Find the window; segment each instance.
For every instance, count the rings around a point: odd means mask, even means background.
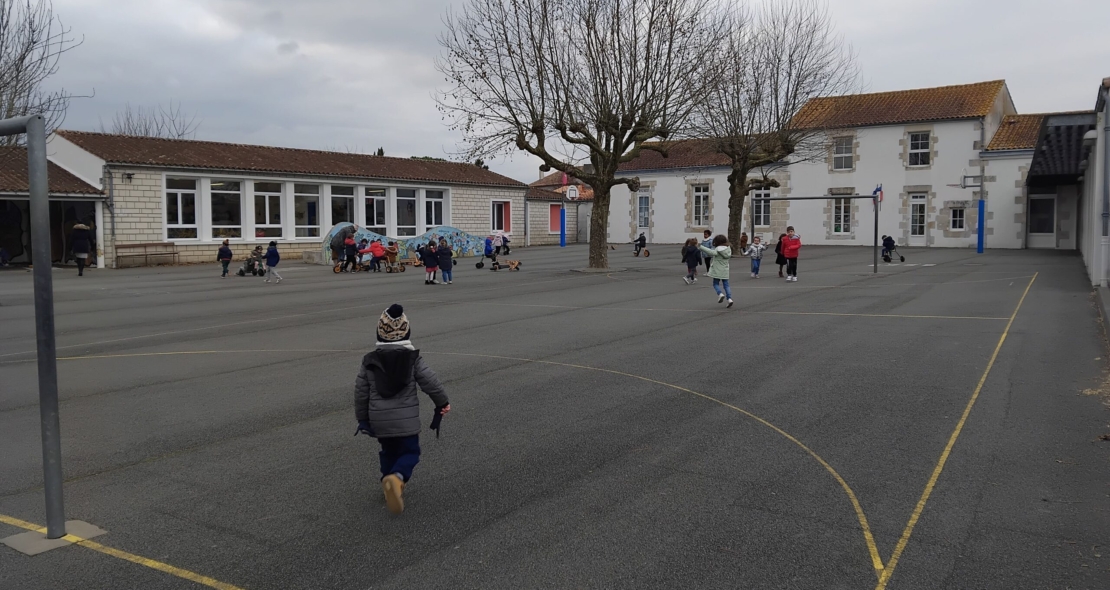
[[[753,224],[758,227],[770,227],[770,190],[764,189],[751,191],[752,199],[752,206]]]
[[[909,166],[928,166],[930,163],[931,148],[930,143],[930,132],[909,133]]]
[[[212,237],[217,239],[230,238],[242,238],[242,232],[241,182],[236,181],[213,181],[211,183],[211,213]]]
[[[549,204],[549,233],[554,233],[556,234],[561,233],[562,227],[562,204]]]
[[[179,179],[167,178],[166,183],[166,217],[167,239],[198,239],[198,229],[196,219],[196,179]]]
[[[965,230],[965,208],[955,208],[951,210],[951,217],[950,230]]]
[[[511,203],[503,201],[492,202],[491,223],[493,231],[501,231],[507,233],[511,232]]]
[[[308,184],[294,184],[294,218],[295,238],[320,237],[319,200],[320,186]]]
[[[923,194],[915,194],[911,196],[911,204],[910,235],[917,237],[925,236],[926,222],[926,196]]]
[[[650,201],[651,189],[645,187],[638,190],[638,199],[637,222],[639,228],[650,228]]]
[[[416,191],[413,189],[397,189],[396,194],[397,194],[396,205],[397,210],[396,217],[396,230],[397,236],[416,236]]]
[[[1055,216],[1055,198],[1031,198],[1029,200],[1029,233],[1034,234],[1054,234]]]
[[[838,137],[834,139],[833,152],[833,170],[851,170],[854,166],[854,156],[853,152],[854,146],[854,137]]]
[[[281,214],[282,183],[260,182],[254,182],[255,237],[264,238],[282,237]]]
[[[366,207],[365,218],[365,225],[368,230],[383,235],[387,235],[386,216],[386,210],[387,190],[383,188],[365,188],[365,203]]]
[[[348,186],[331,186],[332,225],[344,222],[355,223],[355,214],[354,199],[355,191],[354,187]]]
[[[443,219],[443,202],[444,192],[437,190],[426,190],[425,195],[425,231],[429,231],[444,224]]]
[[[709,223],[708,221],[709,215],[709,199],[710,187],[707,183],[700,185],[693,185],[692,189],[693,197],[693,227],[707,227]]]
[[[833,199],[833,234],[847,234],[851,233],[851,200],[842,198]]]

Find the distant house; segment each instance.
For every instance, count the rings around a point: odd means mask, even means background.
[[[526,245],[543,245],[560,243],[561,211],[566,209],[566,229],[567,243],[589,242],[589,221],[592,210],[593,194],[592,188],[573,177],[559,172],[554,172],[530,184],[526,194],[527,206],[527,228]]]
[[[55,262],[62,263],[71,258],[68,240],[74,225],[80,223],[86,224],[95,230],[98,244],[102,241],[102,228],[96,222],[102,210],[105,196],[100,189],[78,178],[51,162],[47,171],[49,185],[51,241],[51,259]],[[0,245],[13,263],[31,263],[30,209],[27,153],[25,148],[18,146],[0,147]]]
[[[315,249],[331,227],[338,222],[352,222],[388,236],[410,237],[444,224],[482,236],[498,230],[511,234],[524,228],[525,184],[468,163],[450,162],[201,141],[160,139],[62,130],[53,135],[48,147],[50,161],[103,193],[106,209],[96,220],[97,226],[105,228],[104,263],[115,266],[114,246],[144,243],[173,243],[183,261],[211,261],[218,242],[229,239],[237,256],[269,240],[277,241],[283,256],[298,258],[304,250]]]

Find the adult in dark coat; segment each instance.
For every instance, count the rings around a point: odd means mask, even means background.
[[[345,240],[350,237],[353,238],[357,231],[358,225],[350,225],[341,228],[331,240],[330,247],[332,254],[332,260],[333,264],[342,258],[345,258]]]
[[[71,249],[75,257],[79,272],[79,276],[83,276],[83,271],[86,265],[88,256],[93,250],[94,239],[89,227],[79,223],[74,225],[70,238]]]

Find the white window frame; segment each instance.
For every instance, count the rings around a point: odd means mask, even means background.
[[[852,232],[852,199],[844,198],[833,198],[833,208],[832,231],[832,235],[850,235]]]
[[[209,234],[212,240],[244,240],[244,197],[244,186],[246,181],[242,180],[218,178],[214,178],[210,180],[209,197],[209,208],[207,212],[208,218],[210,222],[209,227]],[[211,205],[211,200],[215,198],[217,194],[237,194],[238,196],[240,215],[240,225],[217,225],[211,217],[216,208]],[[217,190],[212,186],[217,183],[237,183],[239,187],[238,191]],[[239,229],[239,237],[216,235],[216,232],[222,229]],[[253,206],[250,213],[253,218]]]
[[[771,221],[771,200],[770,202],[771,192],[769,189],[758,189],[751,191],[753,223],[754,227],[770,227]]]
[[[511,218],[512,212],[511,200],[491,200],[490,217],[490,223],[491,233],[494,232],[500,231],[507,234],[511,233],[512,222]],[[509,207],[508,210],[509,216],[504,216],[504,209],[502,212],[502,222],[501,227],[497,227],[495,211],[498,205],[506,205],[507,203]],[[507,219],[507,227],[505,222]]]
[[[931,132],[927,131],[916,131],[908,133],[907,142],[908,149],[907,162],[907,166],[912,167],[926,167],[931,165]],[[915,136],[921,136],[925,136],[923,148],[920,141],[916,142],[919,146],[915,147]],[[918,163],[913,163],[914,155],[918,156]]]
[[[909,221],[910,237],[925,237],[927,232],[928,219],[927,202],[927,195],[920,193],[910,194],[910,206],[909,211],[910,219]],[[914,217],[914,208],[919,205],[921,208],[921,224],[915,224]],[[917,234],[914,233],[914,225],[920,225],[921,229],[921,233]]]
[[[395,198],[394,201],[393,213],[394,231],[397,237],[408,238],[420,235],[418,232],[420,226],[419,195],[419,191],[414,188],[403,187],[394,189]],[[400,215],[402,211],[402,201],[411,201],[413,208],[413,219],[411,225],[400,225]],[[401,191],[411,191],[413,196],[401,196]],[[411,229],[412,233],[401,233],[402,229],[406,230]]]
[[[384,187],[364,187],[363,196],[365,206],[364,209],[365,214],[363,219],[365,228],[380,234],[384,236],[388,236],[389,216],[388,202],[389,198],[389,189]],[[377,225],[377,215],[379,206],[380,208],[382,221],[381,225]],[[373,212],[375,217],[373,225],[369,220],[369,214]],[[370,194],[372,191],[376,193],[380,190],[381,194]],[[373,203],[373,211],[371,209],[371,203]]]
[[[852,136],[842,136],[833,138],[832,169],[835,171],[849,171],[854,169],[854,146],[855,138]],[[845,143],[847,148],[846,152],[842,150]],[[846,160],[846,165],[840,165]]]
[[[950,214],[950,230],[957,231],[962,231],[966,230],[966,208],[959,207],[951,209]],[[959,222],[957,226],[957,221]]]
[[[444,215],[446,196],[446,191],[435,189],[425,189],[424,194],[425,211],[424,224],[425,232],[430,231],[438,227],[445,225]],[[434,193],[439,193],[439,197],[435,197],[429,196]],[[438,214],[438,223],[435,222],[436,214]]]
[[[253,193],[253,200],[251,210],[252,217],[255,217],[254,223],[255,231],[254,239],[270,240],[284,238],[283,212],[283,207],[284,199],[283,195],[284,183],[273,181],[252,181]],[[256,212],[257,200],[260,196],[265,198],[265,222],[259,223],[255,216]],[[276,224],[270,223],[271,203],[271,197],[278,196],[278,212],[279,222]],[[281,230],[280,236],[257,236],[257,229],[272,229],[274,228]],[[268,191],[259,191],[259,184],[276,184],[280,187],[278,192]]]
[[[649,229],[651,220],[650,215],[651,187],[641,187],[637,193],[637,229]]]
[[[708,227],[710,192],[710,184],[693,184],[692,189],[692,227],[699,228]]]
[[[166,182],[163,201],[164,213],[164,239],[168,241],[199,241],[201,232],[199,221],[201,212],[200,203],[200,179],[185,177],[167,177]],[[192,196],[193,202],[193,224],[181,223],[183,207],[181,198],[185,196]],[[169,234],[171,229],[193,229],[196,236],[189,238],[170,238]],[[194,189],[175,189],[168,186],[171,180],[193,181]],[[169,204],[170,194],[175,196],[178,214],[176,222],[172,223],[169,217]]]
[[[342,199],[347,201],[350,219],[343,221],[358,224],[357,210],[356,206],[358,194],[358,187],[350,185],[329,185],[329,213],[333,213],[335,201]],[[341,194],[336,196],[335,191],[336,188],[344,190],[351,190],[351,194],[347,195]],[[331,214],[331,226],[341,222],[334,218],[334,214]]]
[[[322,205],[323,187],[321,184],[311,183],[295,183],[293,191],[293,210],[292,219],[294,226],[294,235],[291,237],[295,240],[319,240],[321,236],[322,212],[321,203]],[[299,224],[297,217],[297,204],[299,199],[315,199],[316,203],[316,224]],[[306,192],[298,192],[297,186],[314,186],[318,189],[316,193]],[[307,235],[300,235],[303,229]],[[315,235],[312,235],[312,230],[315,230]]]

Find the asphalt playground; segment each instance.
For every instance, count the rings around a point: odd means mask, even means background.
[[[798,283],[784,283],[768,259],[761,280],[749,279],[746,258],[732,261],[734,309],[718,305],[707,279],[686,286],[677,246],[655,246],[651,258],[633,258],[627,246],[610,253],[614,273],[581,274],[587,251],[578,247],[517,249],[521,272],[479,270],[463,258],[452,285],[424,286],[421,273],[334,275],[329,268],[285,261],[281,285],[251,277],[219,279],[216,265],[54,272],[67,515],[109,531],[96,539],[29,557],[0,544],[0,589],[34,589],[595,588],[922,589],[1110,588],[1110,455],[1106,343],[1097,308],[1077,254],[1029,251],[908,250],[906,263],[872,270],[868,248],[804,247]],[[373,345],[377,315],[395,301],[407,308],[415,344],[446,383],[453,407],[440,437],[422,434],[423,455],[400,516],[389,515],[382,501],[374,439],[354,436],[353,385],[360,359]],[[0,279],[0,538],[44,525],[31,274],[5,270]]]

